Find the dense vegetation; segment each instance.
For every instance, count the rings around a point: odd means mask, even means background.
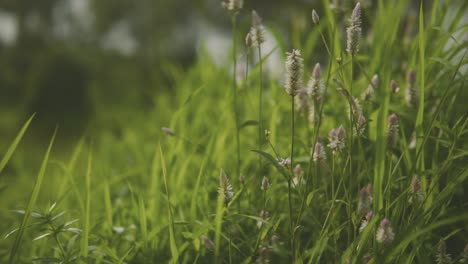
[[[122,113],[126,118],[110,127],[102,127],[103,119],[93,119],[86,134],[71,148],[69,144],[58,146],[54,138],[62,133],[59,126],[51,136],[50,144],[41,149],[42,163],[36,164],[22,142],[38,117],[32,116],[13,139],[0,162],[1,233],[0,263],[251,263],[468,263],[468,211],[466,190],[468,171],[468,126],[466,74],[467,27],[463,16],[468,10],[465,1],[444,1],[430,5],[411,6],[412,1],[379,1],[373,9],[364,3],[342,8],[324,1],[323,9],[313,12],[306,30],[291,29],[291,40],[284,39],[280,30],[275,30],[274,21],[264,21],[253,11],[251,30],[245,26],[249,11],[241,8],[240,1],[226,1],[220,11],[233,21],[233,52],[227,51],[233,59],[221,68],[204,55],[187,71],[170,64],[165,65],[174,87],[157,94],[152,111]],[[272,53],[261,52],[266,29],[274,33],[281,54],[285,54],[284,76],[273,76],[264,69]],[[239,57],[251,62],[238,75]]]

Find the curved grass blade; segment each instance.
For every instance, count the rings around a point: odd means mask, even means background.
[[[4,168],[13,154],[26,131],[29,126],[35,115],[34,113],[26,122],[21,129],[12,143],[8,149],[6,153],[0,162],[0,174]]]
[[[50,153],[57,133],[57,127],[54,132],[46,152],[38,174],[35,184],[24,215],[17,234],[10,253],[9,262],[11,264],[15,263],[15,259],[20,249],[21,241],[24,234],[24,231],[26,227],[39,194],[47,165],[49,158]]]

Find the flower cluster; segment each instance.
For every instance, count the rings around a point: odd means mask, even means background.
[[[303,78],[303,59],[299,50],[292,49],[292,52],[287,52],[286,67],[286,77],[285,88],[287,93],[292,96],[296,96],[299,90],[303,85],[302,76]]]
[[[353,56],[356,55],[359,50],[359,42],[361,38],[361,31],[362,33],[361,24],[361,7],[359,2],[358,2],[355,7],[352,13],[352,15],[349,21],[350,25],[347,29],[347,49],[346,49],[349,54]]]

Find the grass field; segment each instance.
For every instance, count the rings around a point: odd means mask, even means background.
[[[71,146],[59,146],[54,140],[61,130],[51,127],[50,144],[40,148],[39,163],[35,162],[22,139],[27,137],[29,125],[37,121],[34,115],[23,124],[0,159],[0,263],[402,263],[468,263],[468,206],[467,202],[468,150],[467,28],[468,1],[424,1],[420,6],[410,1],[377,1],[372,9],[364,5],[338,12],[326,1],[304,28],[291,23],[288,40],[274,25],[275,21],[261,21],[255,13],[247,48],[243,40],[250,27],[250,10],[219,10],[232,18],[234,50],[226,50],[231,60],[221,67],[202,55],[190,69],[182,70],[176,65],[166,65],[174,86],[158,94],[153,112],[135,112],[131,119],[120,122],[118,126],[98,129],[99,119],[91,121],[89,132]],[[263,67],[270,55],[261,52],[263,32],[267,28],[277,39],[277,48],[284,56],[284,76],[270,76]],[[236,68],[247,55],[254,62],[238,78]]]

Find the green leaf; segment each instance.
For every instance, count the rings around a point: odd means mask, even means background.
[[[6,165],[13,154],[18,145],[25,133],[30,124],[33,119],[35,115],[34,113],[27,121],[23,126],[12,143],[8,149],[6,153],[0,162],[0,173],[1,173]]]

